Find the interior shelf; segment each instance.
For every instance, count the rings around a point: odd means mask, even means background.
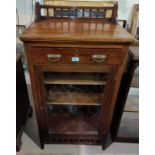
[[[45,77],[44,84],[68,84],[85,85],[106,85],[106,80],[105,82],[106,76],[106,74],[101,73],[103,74],[95,73],[96,74],[88,73],[79,73],[81,74],[77,73],[55,73],[49,74],[51,73],[45,73]]]
[[[47,100],[47,104],[60,105],[101,105],[101,99],[103,96],[103,90],[102,86],[95,87],[91,86],[78,86],[80,87],[73,85],[75,86],[65,85],[55,85],[55,88],[53,84],[53,87],[51,86],[48,91]],[[100,88],[100,92],[99,90]]]
[[[46,79],[44,82],[44,84],[69,84],[74,85],[72,84],[81,85],[106,85],[106,82],[105,81],[101,81],[97,80],[99,81],[95,80],[85,80],[71,79],[73,80],[67,79]]]
[[[139,112],[139,97],[135,96],[128,96],[126,104],[124,110],[124,112]]]
[[[119,129],[118,133],[118,137],[121,138],[138,138],[139,136],[139,115],[138,113],[134,113],[124,112],[122,118]]]
[[[49,114],[48,115],[49,133],[52,134],[72,134],[79,135],[77,134],[93,135],[97,135],[97,130],[98,116],[95,114],[91,115],[81,114],[79,116],[75,117],[71,116],[70,114],[66,112],[67,113],[60,113],[62,114],[57,113],[53,113]]]

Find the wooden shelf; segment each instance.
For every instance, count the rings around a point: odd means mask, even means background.
[[[99,73],[55,73],[49,74],[51,73],[46,73],[45,76],[44,84],[63,84],[80,85],[106,85],[106,80],[105,82],[106,76],[106,74],[102,73],[103,74]]]
[[[46,79],[44,82],[44,84],[64,84],[79,85],[106,85],[106,82],[105,81],[101,81],[97,80],[99,81],[95,80],[79,80],[71,79],[73,80],[63,79]]]
[[[100,95],[98,93],[94,93],[78,92],[71,92],[55,91],[49,91],[47,100],[47,104],[60,105],[92,105],[96,106],[97,105],[101,105],[100,99]]]
[[[124,112],[139,112],[139,97],[135,96],[128,96],[126,104],[124,110]]]
[[[126,139],[129,138],[129,139],[134,138],[139,138],[139,114],[137,113],[132,113],[124,112],[122,118],[119,129],[118,134],[118,138]]]
[[[82,135],[84,134],[89,135],[89,134],[93,135],[97,135],[97,131],[98,117],[96,114],[90,115],[82,114],[76,117],[71,116],[69,113],[60,113],[62,114],[56,113],[50,113],[52,114],[48,114],[48,118],[49,132],[51,134],[69,134]]]
[[[47,104],[60,105],[92,105],[96,106],[97,105],[101,105],[103,96],[104,94],[104,86],[98,85],[99,86],[87,85],[88,86],[84,85],[46,85],[47,92],[47,96],[46,101],[47,99]]]

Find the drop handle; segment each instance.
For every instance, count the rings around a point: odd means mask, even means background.
[[[108,57],[105,55],[92,55],[92,57],[93,61],[98,62],[102,62]]]
[[[47,54],[47,56],[48,60],[53,61],[59,61],[62,57],[62,55],[60,54]]]

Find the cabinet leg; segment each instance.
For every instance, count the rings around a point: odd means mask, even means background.
[[[112,144],[112,140],[111,137],[110,132],[109,132],[106,137],[105,139],[107,139],[103,142],[102,146],[102,150],[104,150]]]
[[[41,142],[40,145],[40,146],[43,151],[44,147],[44,142]]]
[[[22,144],[22,140],[21,142],[23,132],[24,126],[22,126],[20,130],[16,139],[16,152],[19,152]]]
[[[16,152],[19,152],[21,148],[22,142],[21,140],[17,142],[19,143],[16,144]]]

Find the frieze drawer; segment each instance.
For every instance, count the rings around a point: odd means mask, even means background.
[[[31,60],[33,63],[50,64],[75,64],[73,63],[82,64],[121,64],[123,59],[123,53],[121,48],[115,49],[104,49],[78,48],[59,48],[41,47],[32,47],[31,50],[30,54]]]

